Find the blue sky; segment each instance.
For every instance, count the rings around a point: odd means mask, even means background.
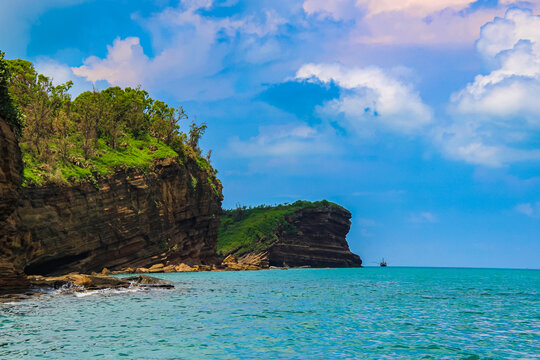
[[[353,224],[348,239],[351,247],[369,266],[384,256],[391,265],[426,266],[523,267],[540,268],[540,19],[540,1],[484,0],[256,0],[158,0],[150,1],[116,0],[23,0],[0,2],[0,47],[9,57],[33,60],[39,70],[59,82],[74,80],[73,95],[93,87],[142,85],[154,97],[186,108],[192,117],[209,124],[202,147],[212,150],[212,161],[224,186],[224,206],[268,204],[325,198],[342,204],[353,212]]]

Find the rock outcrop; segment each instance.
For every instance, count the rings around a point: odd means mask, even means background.
[[[96,184],[85,183],[69,186],[50,185],[33,188],[25,188],[21,195],[16,213],[18,225],[15,242],[23,250],[24,273],[41,275],[62,274],[74,271],[84,273],[99,272],[105,267],[112,271],[125,268],[150,267],[155,264],[207,264],[215,262],[215,252],[221,208],[221,186],[218,180],[199,167],[195,160],[189,158],[182,160],[165,159],[157,162],[148,174],[136,168],[118,172]]]
[[[26,288],[29,285],[20,265],[20,257],[14,245],[16,230],[16,211],[22,176],[22,164],[21,155],[15,134],[9,125],[0,117],[0,293],[16,291]]]
[[[287,220],[297,229],[292,232],[284,232],[279,234],[279,239],[268,251],[268,262],[270,266],[280,266],[299,267],[303,266],[318,267],[360,267],[362,263],[360,257],[350,251],[346,238],[351,225],[351,213],[342,207],[332,206],[325,207],[310,207],[298,211]]]
[[[190,265],[209,265],[219,261],[215,255],[222,196],[220,183],[210,170],[201,168],[194,157],[158,160],[149,172],[136,169],[120,170],[95,184],[83,183],[67,186],[51,184],[39,187],[21,188],[22,170],[21,156],[16,137],[8,124],[0,118],[0,292],[12,292],[29,287],[26,275],[58,275],[73,272],[87,273],[100,271],[105,267],[113,271],[126,268],[150,267],[155,264],[176,265],[183,263]]]
[[[174,288],[174,284],[169,281],[148,276],[142,275],[123,278],[113,277],[105,275],[90,275],[73,273],[71,274],[55,277],[44,277],[40,275],[29,276],[28,279],[33,287],[37,289],[51,288],[55,289],[72,287],[76,290],[96,290],[120,288],[138,287],[153,288]]]
[[[268,235],[257,244],[249,244],[249,248],[258,249],[246,252],[244,248],[240,247],[221,255],[227,256],[222,262],[222,266],[231,270],[250,270],[259,268],[280,267],[361,267],[362,261],[358,255],[352,253],[345,238],[351,226],[351,213],[342,207],[325,201],[310,203],[306,206],[295,205],[281,206],[281,211],[288,211],[288,207],[296,210],[284,217],[285,223],[278,223],[273,233],[274,241],[268,241]],[[254,209],[259,217],[266,217],[263,211]],[[248,231],[254,233],[262,233],[262,229],[253,228]],[[248,213],[246,219],[255,223]],[[267,211],[272,212],[274,208],[268,208]],[[272,218],[269,213],[268,218]]]

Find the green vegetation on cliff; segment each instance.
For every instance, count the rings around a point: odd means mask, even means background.
[[[0,51],[0,117],[2,118],[20,135],[22,125],[21,124],[21,113],[13,103],[10,93],[9,94],[10,74],[8,68],[8,64],[6,60],[4,60],[4,53]]]
[[[233,253],[238,256],[252,252],[258,253],[266,250],[277,240],[280,233],[296,232],[296,228],[290,222],[288,218],[296,212],[307,208],[316,207],[342,207],[334,203],[324,200],[315,202],[303,201],[299,200],[291,204],[285,204],[274,206],[261,205],[253,208],[241,207],[240,206],[235,209],[225,210],[221,218],[221,223],[219,231],[217,247],[217,253],[222,256],[225,256]]]
[[[192,158],[208,175],[209,182],[214,183],[216,171],[209,165],[209,154],[204,158],[199,147],[199,141],[206,128],[205,124],[198,125],[192,121],[186,134],[179,126],[188,120],[188,116],[182,107],[174,108],[161,101],[152,99],[146,91],[139,88],[129,88],[111,87],[101,91],[96,90],[83,92],[74,99],[69,94],[72,82],[55,85],[52,79],[36,72],[32,62],[19,59],[0,61],[0,91],[7,86],[9,98],[15,106],[5,111],[2,102],[0,111],[13,113],[11,123],[22,118],[20,145],[23,154],[25,185],[39,185],[47,183],[68,184],[84,181],[95,182],[98,177],[107,175],[120,169],[133,168],[149,170],[156,159],[171,158]],[[15,118],[19,110],[23,117]]]

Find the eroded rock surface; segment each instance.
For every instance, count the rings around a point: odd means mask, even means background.
[[[327,207],[315,207],[302,209],[289,218],[289,222],[297,229],[292,232],[285,232],[279,235],[279,241],[269,248],[267,257],[269,265],[281,267],[285,266],[294,267],[308,266],[313,267],[358,267],[362,266],[362,261],[358,255],[351,253],[346,237],[351,225],[351,213],[344,208],[329,206]]]
[[[207,264],[215,262],[215,252],[221,207],[221,185],[217,179],[212,178],[191,159],[180,161],[168,159],[157,162],[153,170],[147,173],[134,169],[119,172],[101,181],[96,185],[86,183],[69,186],[48,185],[41,187],[23,189],[17,210],[18,224],[16,240],[24,252],[24,269],[27,274],[64,274],[70,272],[100,272],[105,267],[112,271],[127,268],[149,267],[159,263],[167,265],[180,263]]]
[[[21,189],[22,171],[21,155],[15,134],[4,120],[0,120],[0,292],[9,293],[28,288],[27,275],[58,275],[74,272],[84,273],[99,272],[105,267],[113,271],[120,269],[141,267],[150,268],[156,264],[162,264],[171,272],[172,265],[185,264],[207,266],[218,262],[215,252],[222,198],[220,183],[210,170],[201,168],[194,157],[186,156],[185,160],[167,159],[157,161],[151,171],[146,172],[136,169],[121,170],[95,184],[85,183],[68,186],[52,185]]]
[[[125,278],[120,278],[103,275],[91,275],[75,273],[56,277],[44,277],[39,275],[29,276],[28,278],[32,286],[39,288],[51,288],[58,289],[64,287],[76,287],[82,290],[96,290],[135,287],[148,287],[173,288],[174,284],[170,281],[143,275]]]
[[[358,255],[352,253],[349,248],[346,237],[351,225],[351,213],[342,207],[334,204],[311,206],[296,210],[292,215],[287,215],[285,219],[288,224],[282,231],[278,227],[274,232],[276,240],[270,243],[266,242],[253,248],[265,248],[261,251],[246,252],[240,248],[227,254],[221,265],[230,270],[252,270],[265,268],[308,267],[361,267],[362,261]]]
[[[16,216],[15,211],[17,206],[22,176],[22,162],[19,148],[15,134],[9,125],[0,117],[0,293],[20,290],[27,287],[28,283],[21,267],[21,258],[16,237]]]

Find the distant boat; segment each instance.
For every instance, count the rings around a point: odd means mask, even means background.
[[[384,258],[383,258],[379,265],[381,266],[379,267],[387,267],[387,263],[385,262]]]

